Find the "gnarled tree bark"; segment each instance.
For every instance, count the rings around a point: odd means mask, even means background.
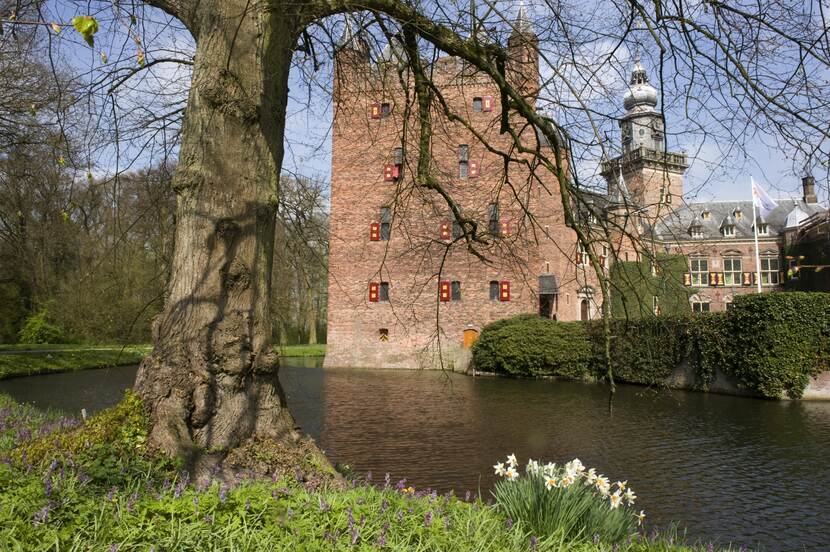
[[[266,438],[292,444],[302,441],[277,380],[277,356],[270,344],[269,296],[279,175],[283,156],[283,142],[290,62],[299,27],[295,4],[245,0],[185,1],[152,3],[185,21],[198,42],[178,165],[173,181],[177,196],[177,221],[174,255],[166,305],[154,324],[154,351],[141,363],[135,387],[152,416],[150,446],[189,459],[198,471],[214,467],[228,452],[248,440]]]

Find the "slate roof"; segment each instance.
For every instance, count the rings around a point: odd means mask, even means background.
[[[699,241],[703,239],[734,240],[753,239],[752,202],[748,201],[720,201],[688,203],[679,208],[673,213],[662,218],[651,231],[657,240],[680,241]],[[765,237],[776,237],[782,235],[787,225],[787,218],[796,208],[808,216],[826,210],[819,204],[808,204],[799,199],[776,199],[778,206],[762,222],[768,224],[768,233]],[[735,228],[734,236],[724,237],[720,231],[724,223],[733,224]],[[693,238],[689,230],[693,221],[701,227],[703,238]],[[735,208],[740,208],[742,215],[740,219],[734,214]],[[706,210],[711,214],[705,221],[703,214]]]

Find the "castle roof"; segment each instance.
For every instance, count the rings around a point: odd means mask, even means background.
[[[703,233],[703,239],[734,240],[754,238],[751,201],[712,201],[704,202],[687,203],[672,213],[664,215],[651,230],[655,238],[667,241],[700,241],[701,238],[693,238],[688,230],[693,226],[700,227]],[[763,221],[759,215],[759,223],[767,224],[767,232],[764,236],[775,237],[779,236],[787,229],[793,227],[789,224],[797,219],[798,223],[815,214],[826,210],[819,204],[808,204],[798,199],[780,199],[775,200],[778,205]],[[725,225],[734,225],[734,236],[725,239],[720,230]],[[745,214],[739,218],[733,215],[736,209]],[[704,212],[710,212],[709,216],[704,218],[699,215]]]

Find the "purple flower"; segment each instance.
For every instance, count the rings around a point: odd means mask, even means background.
[[[294,515],[294,511],[289,507],[287,510],[287,516],[290,521],[292,519]]]
[[[382,547],[381,548],[386,546],[386,540],[385,531],[381,531],[380,535],[379,535],[377,543],[378,547]]]
[[[348,522],[348,530],[352,530],[352,529],[354,525],[354,520],[351,508],[347,508]]]
[[[599,534],[595,534],[593,538],[593,542],[594,544],[598,544],[600,540],[600,538]]]
[[[251,507],[251,504],[250,499],[246,499],[245,506],[244,506],[246,511],[249,511]]]
[[[532,550],[536,550],[537,548],[538,540],[536,536],[531,536],[530,539],[530,549]]]
[[[134,507],[138,497],[138,493],[137,492],[133,492],[130,497],[127,503],[127,508],[128,512],[132,513],[134,509]]]
[[[385,474],[384,483],[384,489],[388,489],[390,485],[391,479],[391,477],[389,473],[388,472]]]
[[[114,501],[116,495],[118,490],[117,486],[112,486],[108,492],[106,496],[106,500],[111,502]]]
[[[218,495],[220,502],[224,503],[226,501],[227,495],[227,490],[224,485],[220,485],[219,492],[218,490]]]
[[[369,482],[373,481],[372,480],[372,472],[370,469],[367,473],[366,477],[366,481]]]
[[[380,508],[380,512],[383,513],[388,509],[389,505],[388,501],[384,498],[381,503]]]
[[[400,481],[396,484],[395,488],[398,492],[403,491],[406,487],[406,478],[399,480]]]
[[[318,496],[318,498],[319,508],[321,512],[327,512],[331,510],[331,506],[326,502],[322,496]]]
[[[465,494],[464,502],[470,502],[471,496],[471,491],[469,490],[467,490]]]
[[[396,520],[399,522],[401,522],[403,518],[404,515],[402,510],[398,509],[396,513]]]
[[[432,511],[427,511],[424,516],[424,527],[428,527],[431,525],[433,517]]]
[[[119,547],[118,546],[117,544],[112,544],[109,549],[109,552],[117,552]]]
[[[505,523],[507,530],[511,530],[513,526],[513,522],[512,518],[507,518],[506,522]]]
[[[713,543],[709,542],[707,546],[707,552],[714,552],[714,547]]]
[[[352,530],[351,535],[351,543],[352,545],[356,545],[359,539],[359,528],[356,527]]]

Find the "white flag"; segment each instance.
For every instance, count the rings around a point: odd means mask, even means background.
[[[777,206],[777,204],[762,187],[755,183],[754,179],[752,179],[752,199],[762,218],[766,218]]]

